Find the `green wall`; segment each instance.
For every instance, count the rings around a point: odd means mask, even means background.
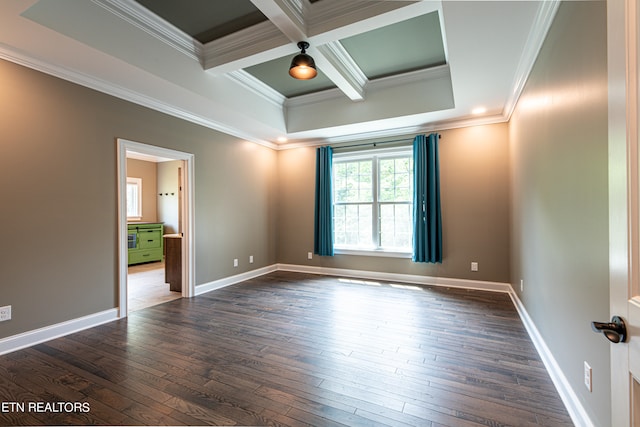
[[[510,123],[512,222],[512,257],[511,280],[527,310],[571,385],[596,425],[605,426],[610,424],[610,362],[608,341],[590,330],[590,320],[609,319],[607,96],[606,2],[565,2],[561,5]],[[583,364],[585,360],[593,367],[593,392],[589,392],[583,384]],[[524,280],[524,291],[520,292],[520,280]]]

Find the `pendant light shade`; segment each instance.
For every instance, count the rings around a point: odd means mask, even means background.
[[[308,80],[316,77],[317,73],[316,67],[313,58],[305,53],[306,50],[309,46],[309,42],[298,42],[297,46],[301,49],[301,53],[297,55],[292,59],[289,72],[290,76],[297,79],[304,80]]]

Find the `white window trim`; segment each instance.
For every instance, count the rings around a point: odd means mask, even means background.
[[[407,155],[412,157],[414,149],[410,146],[408,147],[374,148],[365,150],[333,154],[333,161],[352,161],[369,159],[375,156],[379,158],[403,156]],[[334,253],[341,255],[366,256],[394,258],[412,258],[412,250],[400,251],[391,249],[358,247],[342,245],[336,245],[334,242]]]
[[[405,258],[409,259],[413,257],[411,252],[403,252],[387,250],[379,249],[366,249],[362,248],[356,249],[349,249],[345,247],[334,247],[334,253],[341,255],[364,256],[382,257],[393,258]]]
[[[138,188],[138,202],[137,211],[140,216],[127,216],[127,221],[140,221],[142,218],[142,179],[133,177],[127,177],[127,181],[126,184],[135,184]]]

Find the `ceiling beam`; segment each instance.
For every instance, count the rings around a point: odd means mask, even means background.
[[[364,100],[364,86],[366,78],[346,52],[338,42],[334,42],[336,46],[311,46],[308,51],[314,58],[317,67],[341,90],[352,100]],[[299,0],[250,0],[290,40],[295,44],[299,42],[308,40],[307,26],[304,14],[303,2]]]
[[[334,82],[339,89],[353,101],[358,101],[363,100],[365,95],[364,90],[368,79],[352,58],[344,48],[340,42],[336,41],[323,45],[311,50],[315,59],[317,65],[324,73],[330,79]]]
[[[307,36],[307,31],[305,19],[303,15],[302,4],[300,0],[251,0],[252,3],[290,40],[296,42],[306,40]]]
[[[300,41],[307,41],[311,44],[308,51],[315,61],[318,68],[352,101],[364,100],[367,78],[343,47],[338,40],[345,37],[369,31],[379,25],[402,21],[418,14],[427,13],[439,7],[441,1],[346,2],[342,0],[327,0],[309,5],[302,0],[250,0],[269,20],[207,44],[203,48],[203,67],[214,74],[228,73],[287,55],[293,55],[296,51],[295,45]]]
[[[269,21],[265,21],[208,43],[204,45],[202,50],[203,54],[201,62],[204,69],[214,74],[224,74],[272,60],[295,52],[295,47],[291,45],[289,38],[282,33],[279,28]]]

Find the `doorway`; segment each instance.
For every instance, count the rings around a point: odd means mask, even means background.
[[[612,416],[611,425],[640,427],[640,346],[638,340],[640,335],[640,145],[640,8],[635,0],[607,2],[607,17],[609,100],[609,202],[610,315],[621,317],[626,325],[626,336],[617,343],[610,343],[611,367],[611,402]]]
[[[193,222],[193,168],[194,158],[192,154],[121,139],[117,139],[118,153],[117,165],[118,187],[118,201],[119,293],[119,317],[126,317],[131,310],[129,299],[135,291],[134,286],[139,282],[165,282],[165,257],[159,256],[160,262],[141,264],[131,269],[137,277],[130,276],[128,262],[131,233],[128,228],[127,215],[127,157],[157,161],[178,161],[173,163],[178,165],[176,175],[178,192],[168,191],[161,193],[159,185],[153,196],[158,198],[157,208],[172,211],[164,214],[171,220],[167,227],[162,226],[162,233],[179,237],[179,258],[177,270],[181,284],[180,297],[192,297],[195,293],[194,277]],[[152,304],[143,301],[143,306]],[[157,303],[167,301],[160,298]],[[137,307],[142,306],[136,301]],[[165,203],[172,199],[171,203]],[[164,202],[159,200],[163,197]]]

